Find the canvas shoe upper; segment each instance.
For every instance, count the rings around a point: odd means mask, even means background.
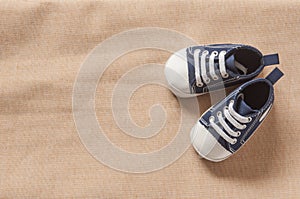
[[[196,151],[203,157],[212,161],[220,161],[225,159],[241,148],[244,144],[253,134],[257,128],[264,120],[272,107],[274,100],[274,91],[273,84],[284,75],[277,67],[265,79],[263,78],[255,79],[245,83],[235,90],[224,99],[214,105],[203,114],[200,119],[193,128],[191,132],[191,141]]]
[[[254,78],[263,70],[264,66],[278,64],[279,62],[278,54],[267,55],[263,56],[259,50],[249,45],[233,44],[215,44],[213,45],[188,47],[173,54],[166,63],[165,68],[165,75],[170,88],[173,93],[179,97],[190,97],[206,93],[210,91],[217,90],[222,88],[239,84]]]

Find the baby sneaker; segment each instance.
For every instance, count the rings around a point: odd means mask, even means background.
[[[203,94],[215,90],[221,89],[225,87],[236,85],[250,80],[257,76],[262,71],[264,67],[269,65],[278,64],[279,62],[278,54],[267,55],[263,56],[259,50],[249,45],[233,44],[215,44],[213,45],[188,47],[173,54],[168,60],[165,66],[165,75],[170,88],[173,93],[179,97],[191,97]]]
[[[191,132],[191,141],[193,146],[200,156],[211,161],[217,162],[226,159],[241,148],[253,134],[268,114],[274,102],[274,90],[273,86],[284,74],[276,67],[264,80],[263,78],[255,79],[245,83],[235,90],[224,99],[207,110],[193,128]]]

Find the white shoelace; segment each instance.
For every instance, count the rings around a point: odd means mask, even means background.
[[[231,100],[228,107],[224,107],[223,112],[226,119],[235,127],[240,130],[242,130],[246,128],[246,123],[247,123],[251,122],[252,118],[250,117],[245,117],[236,112],[233,107],[234,102],[235,101]],[[211,116],[209,119],[210,122],[212,127],[216,130],[216,132],[228,142],[231,144],[235,144],[238,140],[236,138],[232,138],[225,133],[215,122],[215,117]],[[218,119],[220,123],[224,128],[225,131],[230,135],[234,137],[238,137],[242,134],[241,133],[240,131],[235,131],[230,128],[223,117],[221,111],[218,111],[217,114]]]
[[[209,53],[206,49],[202,52],[200,60],[201,60],[199,68],[199,56],[201,52],[201,50],[200,49],[196,49],[193,54],[194,58],[195,66],[194,64],[195,69],[196,85],[201,88],[204,84],[203,83],[207,84],[211,81],[207,74],[206,69],[206,57],[207,57]],[[223,78],[227,78],[229,76],[227,72],[226,73],[225,58],[226,51],[221,51],[218,55],[218,51],[213,51],[209,57],[209,74],[213,79],[214,80],[218,80],[219,77],[216,75],[215,70],[214,62],[215,56],[219,56],[219,66],[220,72]],[[201,75],[200,72],[200,67],[201,69]],[[201,76],[203,80],[203,81],[202,83]]]

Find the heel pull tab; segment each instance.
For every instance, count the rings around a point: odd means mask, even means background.
[[[264,66],[275,65],[275,64],[279,64],[279,56],[276,52],[276,54],[272,54],[266,55],[263,56],[263,60]]]
[[[268,80],[274,85],[284,74],[280,69],[276,67],[266,78]]]

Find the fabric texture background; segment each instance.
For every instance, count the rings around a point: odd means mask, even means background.
[[[36,1],[0,1],[0,194],[0,198],[240,198],[300,198],[300,174],[300,117],[299,113],[300,87],[299,47],[300,41],[300,2],[296,0],[280,1],[237,0],[227,1],[179,1],[163,0],[83,1],[54,1],[50,2]],[[182,157],[171,165],[161,170],[146,174],[131,174],[114,170],[100,163],[89,154],[81,142],[77,133],[72,114],[72,97],[73,85],[81,64],[94,47],[107,38],[123,31],[143,27],[159,27],[175,30],[192,38],[200,44],[223,43],[240,43],[253,45],[266,54],[277,52],[280,54],[280,67],[286,75],[275,85],[275,104],[270,114],[256,133],[238,153],[221,163],[213,163],[200,159],[191,146]],[[121,148],[134,152],[149,152],[165,146],[175,135],[180,114],[178,100],[165,88],[155,85],[142,87],[134,93],[129,104],[131,116],[138,125],[143,126],[149,124],[148,109],[157,102],[163,105],[168,115],[166,125],[156,137],[144,140],[134,139],[124,134],[115,124],[110,107],[110,102],[112,89],[120,77],[135,66],[148,63],[159,63],[164,64],[171,54],[163,51],[146,49],[125,55],[114,62],[105,72],[97,88],[96,97],[96,113],[101,124],[110,140]],[[210,97],[206,95],[198,98],[202,112],[210,106]],[[261,76],[266,76],[274,67],[265,68]]]

